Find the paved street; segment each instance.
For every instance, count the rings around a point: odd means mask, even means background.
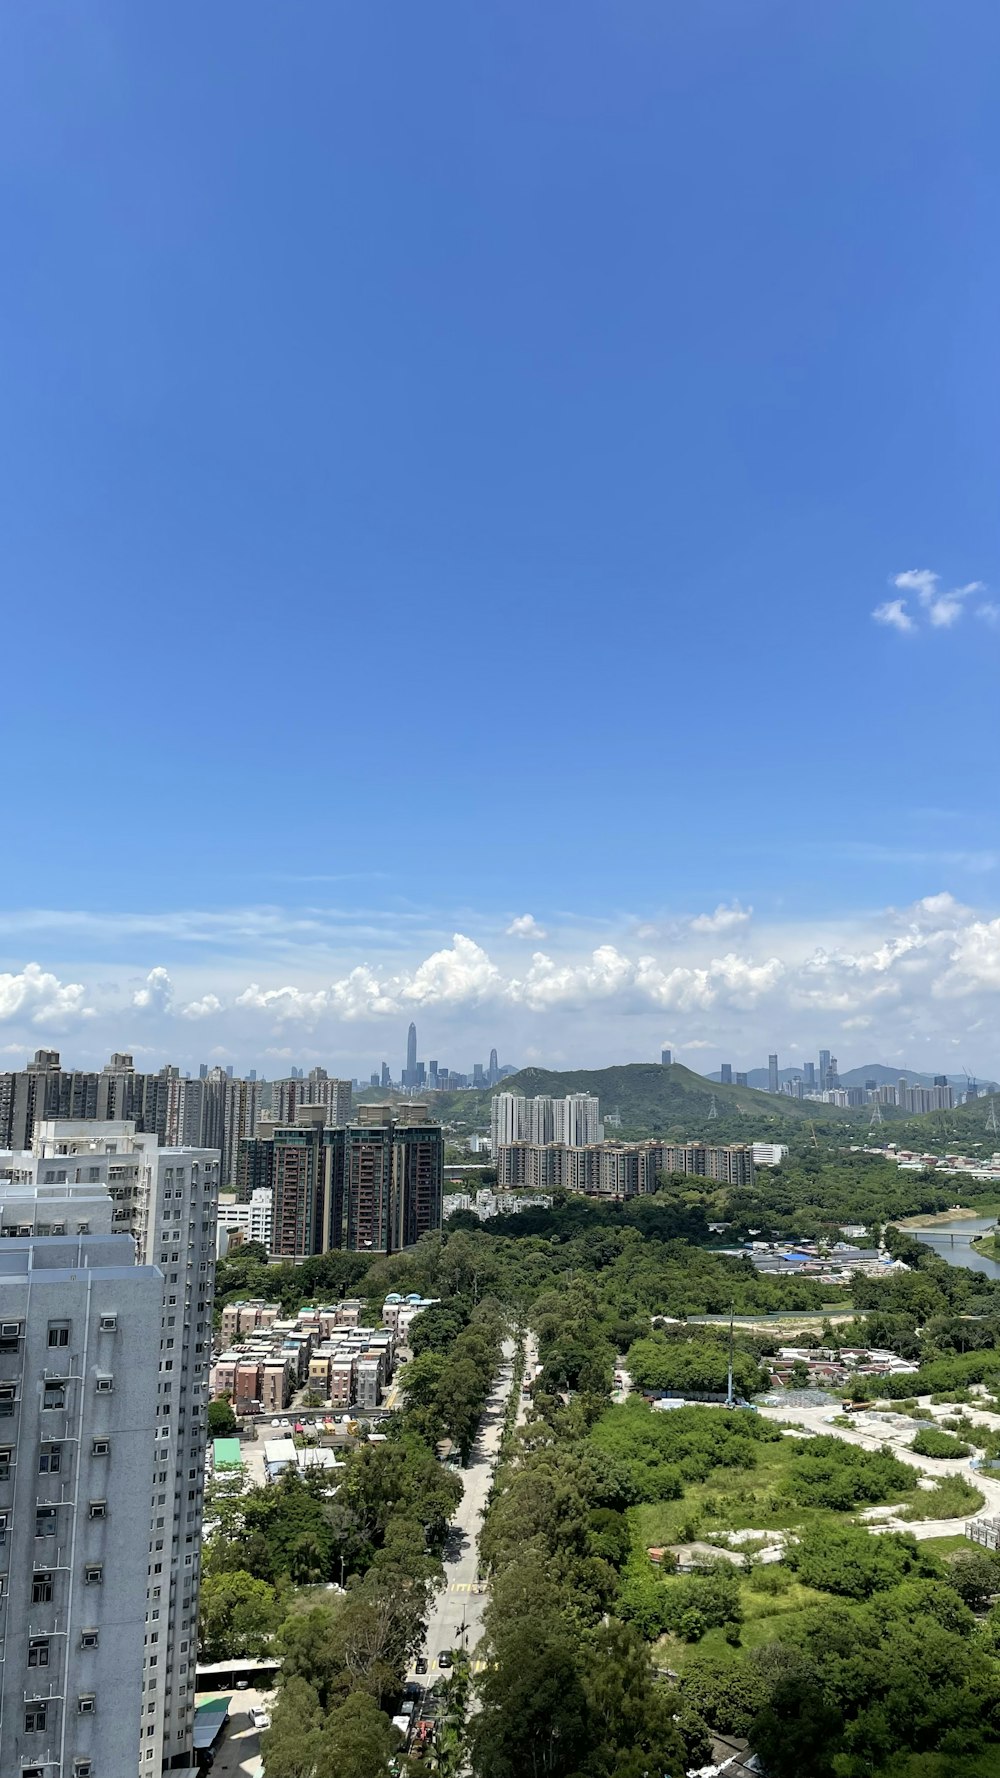
[[[452,1522],[444,1553],[445,1581],[431,1608],[424,1647],[428,1662],[427,1685],[440,1678],[439,1653],[464,1646],[472,1655],[479,1640],[487,1592],[478,1579],[478,1545],[482,1519],[500,1443],[506,1406],[512,1385],[511,1365],[516,1343],[510,1339],[504,1345],[504,1366],[489,1396],[468,1468],[458,1472],[464,1486],[463,1497]],[[523,1420],[528,1404],[528,1397],[522,1397],[518,1419]],[[529,1340],[527,1357],[530,1366],[535,1356],[534,1342]]]
[[[248,1711],[253,1707],[271,1708],[274,1695],[251,1690],[236,1690],[231,1695],[230,1715],[222,1741],[216,1753],[213,1768],[213,1778],[262,1778],[263,1766],[260,1754],[260,1731],[250,1726]]]

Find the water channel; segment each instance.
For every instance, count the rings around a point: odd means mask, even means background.
[[[994,1279],[1000,1279],[1000,1262],[976,1251],[971,1244],[975,1237],[991,1232],[998,1224],[995,1216],[970,1218],[955,1218],[921,1228],[909,1227],[904,1232],[931,1247],[942,1259],[955,1266],[968,1268]]]

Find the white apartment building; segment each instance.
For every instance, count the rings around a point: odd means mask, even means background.
[[[205,1414],[210,1356],[219,1170],[219,1150],[189,1147],[160,1148],[154,1135],[138,1134],[131,1122],[53,1120],[36,1123],[32,1151],[0,1153],[0,1181],[57,1188],[105,1187],[111,1200],[111,1228],[133,1237],[138,1264],[157,1267],[162,1275],[155,1397],[153,1478],[147,1498],[151,1521],[147,1530],[147,1622],[144,1656],[141,1749],[137,1768],[140,1774],[194,1774],[193,1733],[197,1621],[205,1455]]]
[[[492,1153],[495,1159],[500,1148],[517,1142],[527,1142],[535,1146],[544,1146],[554,1142],[570,1147],[580,1147],[603,1142],[604,1136],[598,1097],[585,1094],[568,1095],[562,1099],[549,1096],[528,1097],[510,1093],[501,1093],[494,1096],[491,1108]]]
[[[136,1264],[134,1241],[124,1234],[78,1232],[80,1203],[61,1210],[55,1187],[48,1193],[46,1214],[67,1232],[18,1235],[7,1220],[0,1246],[0,1618],[3,1658],[0,1662],[0,1772],[16,1778],[86,1778],[136,1773],[147,1624],[147,1567],[154,1466],[159,1358],[155,1336],[163,1295],[163,1277],[156,1267]],[[94,1219],[110,1225],[110,1202],[104,1194],[104,1215]]]
[[[220,1196],[217,1215],[218,1227],[230,1233],[235,1230],[241,1234],[243,1240],[258,1242],[270,1249],[272,1225],[273,1191],[271,1187],[257,1187],[252,1190],[249,1202],[240,1204],[232,1194],[224,1194]]]

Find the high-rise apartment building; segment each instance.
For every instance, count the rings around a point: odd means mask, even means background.
[[[768,1058],[768,1068],[769,1080],[768,1089],[770,1093],[775,1094],[779,1092],[778,1059],[777,1054],[770,1054]]]
[[[336,1248],[365,1252],[391,1252],[412,1244],[423,1234],[441,1226],[443,1166],[443,1135],[440,1125],[429,1121],[425,1105],[411,1104],[397,1121],[392,1105],[359,1105],[356,1120],[340,1127],[324,1126],[320,1109],[304,1108],[297,1126],[276,1129],[270,1138],[256,1138],[256,1145],[247,1144],[247,1173],[254,1148],[270,1146],[273,1154],[272,1254],[288,1258],[302,1258]]]
[[[491,1143],[493,1155],[506,1143],[524,1141],[537,1145],[555,1142],[571,1147],[580,1147],[601,1142],[604,1136],[598,1097],[576,1093],[560,1099],[545,1095],[530,1097],[508,1093],[495,1094],[491,1104]]]
[[[731,1063],[722,1063],[720,1069],[720,1084],[732,1084],[733,1080],[733,1072]]]
[[[122,1770],[147,1774],[192,1769],[197,1613],[201,1555],[207,1377],[211,1343],[219,1153],[201,1148],[161,1148],[152,1134],[136,1132],[133,1122],[48,1120],[38,1123],[30,1150],[0,1153],[0,1191],[35,1195],[34,1239],[55,1238],[61,1222],[67,1234],[84,1235],[95,1219],[74,1209],[59,1219],[53,1207],[59,1198],[76,1205],[84,1194],[107,1193],[110,1230],[130,1237],[139,1268],[155,1267],[161,1277],[156,1311],[143,1343],[155,1356],[155,1379],[149,1383],[148,1414],[152,1427],[152,1461],[146,1495],[146,1620],[143,1649],[140,1761]],[[127,1346],[130,1363],[139,1337]]]
[[[0,1605],[3,1611],[3,1659],[0,1665],[0,1771],[15,1777],[141,1772],[143,1669],[149,1630],[147,1594],[160,1358],[158,1336],[164,1281],[157,1267],[136,1264],[134,1242],[111,1230],[111,1205],[104,1191],[101,1204],[71,1199],[72,1188],[44,1188],[41,1212],[30,1202],[34,1189],[0,1183],[0,1204],[13,1192],[33,1233],[3,1240],[0,1262]],[[36,1232],[41,1227],[63,1226],[63,1235]],[[164,1635],[164,1677],[172,1668]]]
[[[293,1124],[304,1107],[322,1107],[326,1114],[325,1123],[332,1125],[346,1124],[350,1120],[352,1104],[352,1082],[329,1077],[324,1069],[314,1068],[307,1078],[296,1077],[274,1082],[271,1086],[271,1116],[279,1125]]]
[[[672,1052],[670,1048],[666,1047],[661,1049],[661,1065],[666,1066],[672,1065]]]
[[[735,1078],[735,1084],[739,1087],[748,1087],[748,1077],[747,1073],[737,1071]]]

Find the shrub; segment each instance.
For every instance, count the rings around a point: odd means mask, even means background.
[[[804,1532],[797,1543],[789,1547],[784,1559],[803,1583],[823,1591],[855,1599],[865,1599],[875,1593],[895,1586],[911,1575],[935,1578],[940,1575],[940,1568],[932,1556],[925,1555],[910,1534],[888,1534],[875,1536],[859,1526],[814,1527]]]
[[[946,1459],[963,1458],[970,1454],[971,1446],[936,1428],[927,1427],[919,1431],[913,1439],[911,1448],[916,1454],[935,1459]]]
[[[849,1511],[861,1504],[879,1502],[912,1491],[913,1472],[886,1449],[870,1452],[831,1436],[820,1436],[800,1446],[787,1483],[788,1494],[800,1505],[824,1507],[839,1511]]]

